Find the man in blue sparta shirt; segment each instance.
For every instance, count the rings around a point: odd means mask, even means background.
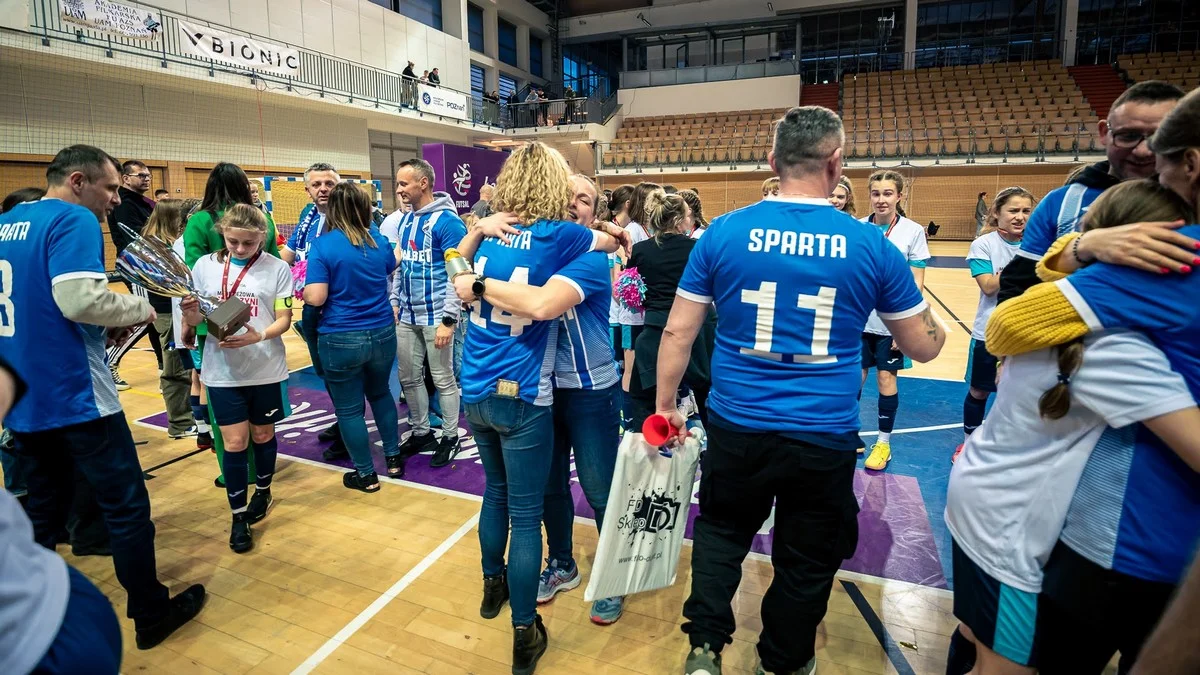
[[[680,429],[685,421],[673,407],[693,341],[712,303],[718,316],[709,402],[709,447],[701,461],[700,512],[694,531],[692,592],[683,609],[691,648],[686,673],[720,673],[720,652],[736,628],[730,604],[740,582],[740,569],[754,536],[776,504],[774,580],[764,596],[759,654],[763,671],[811,673],[815,666],[814,643],[840,561],[853,555],[857,541],[857,504],[853,491],[859,424],[857,397],[860,376],[861,332],[874,309],[906,356],[925,362],[937,356],[946,337],[919,292],[903,255],[875,228],[838,211],[827,201],[842,173],[843,126],[836,114],[822,107],[792,108],[778,124],[768,161],[781,179],[779,196],[722,216],[692,250],[659,349],[657,410]]]
[[[1067,181],[1066,185],[1051,191],[1038,203],[1027,224],[1020,249],[1016,256],[1002,271],[997,299],[1000,304],[1019,295],[1040,281],[1036,274],[1036,264],[1058,237],[1079,230],[1081,220],[1088,207],[1105,190],[1123,181],[1147,178],[1155,174],[1155,157],[1147,142],[1164,118],[1184,96],[1184,92],[1173,84],[1159,81],[1147,81],[1133,85],[1115,100],[1106,119],[1099,121],[1099,139],[1106,152],[1106,161],[1088,166]],[[1134,226],[1092,232],[1089,237],[1121,236],[1123,230]]]
[[[444,255],[446,249],[456,246],[467,233],[448,193],[433,193],[435,174],[431,165],[420,158],[401,162],[397,171],[397,190],[412,207],[412,212],[403,215],[397,227],[397,256],[400,263],[394,275],[391,302],[396,312],[399,378],[409,410],[410,437],[402,444],[402,454],[409,456],[436,447],[430,466],[441,467],[450,463],[459,450],[458,430],[460,395],[454,375],[453,340],[461,305],[447,276]],[[438,395],[443,422],[441,439],[436,441],[430,428],[429,397],[424,385],[424,370],[427,357],[432,378]]]
[[[43,200],[23,204],[0,216],[0,358],[9,362],[30,388],[4,421],[14,436],[17,452],[31,458],[28,511],[38,543],[53,550],[57,533],[62,529],[72,497],[71,472],[76,465],[92,485],[111,534],[111,546],[118,579],[128,594],[128,616],[134,621],[138,648],[153,648],[199,612],[204,600],[204,587],[196,584],[172,599],[157,578],[150,504],[134,443],[104,359],[107,328],[154,322],[155,314],[145,299],[116,293],[107,289],[100,222],[119,202],[119,163],[99,148],[79,145],[60,150],[47,169],[48,192]]]

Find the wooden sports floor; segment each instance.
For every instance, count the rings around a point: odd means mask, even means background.
[[[510,671],[511,635],[507,609],[493,621],[480,619],[481,579],[476,525],[479,499],[386,478],[381,492],[369,495],[342,488],[339,469],[280,455],[273,512],[255,528],[256,547],[240,556],[227,548],[229,513],[224,491],[214,488],[215,456],[207,452],[188,456],[195,448],[193,439],[170,441],[160,432],[131,424],[143,466],[148,471],[160,578],[176,592],[197,581],[206,585],[210,597],[200,616],[159,647],[146,653],[133,648],[132,624],[124,618],[125,594],[116,581],[110,558],[73,558],[65,545],[59,551],[109,595],[121,617],[126,647],[122,671],[186,675],[194,673],[403,673],[507,675]],[[849,573],[839,575],[816,645],[821,674],[943,673],[948,639],[954,628],[950,591]],[[550,635],[550,648],[538,667],[539,674],[679,674],[688,648],[679,614],[690,585],[690,548],[685,545],[675,586],[630,598],[620,622],[604,628],[590,624],[582,586],[541,609]],[[969,336],[957,322],[971,326],[978,292],[965,269],[930,267],[925,278],[932,305],[951,331],[941,357],[910,371],[911,376],[948,379],[963,377]],[[753,673],[761,597],[771,580],[770,562],[760,556],[746,560],[742,585],[734,604],[739,626],[734,642],[724,650],[725,673]],[[120,396],[130,421],[163,410],[153,355],[144,344],[125,358],[120,371],[133,388]],[[576,554],[586,582],[598,537],[592,522],[580,520],[575,527]],[[310,365],[303,343],[289,331],[285,339],[292,370]],[[934,243],[933,255],[962,260],[967,244]]]

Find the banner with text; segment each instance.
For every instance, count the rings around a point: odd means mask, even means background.
[[[422,158],[433,166],[435,173],[434,189],[450,195],[459,214],[464,214],[480,199],[479,190],[485,183],[494,185],[498,174],[509,152],[486,150],[449,144],[436,143],[422,145]]]
[[[418,108],[422,111],[465,120],[469,120],[467,108],[467,98],[464,94],[423,84],[418,84]]]
[[[185,53],[244,68],[290,77],[298,77],[300,68],[300,54],[298,50],[273,43],[254,39],[205,26],[179,20],[180,43]]]
[[[161,16],[150,10],[132,7],[108,0],[61,0],[61,16],[66,22],[119,36],[138,39],[154,40],[162,29]]]

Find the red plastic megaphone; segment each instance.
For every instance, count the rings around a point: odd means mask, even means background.
[[[679,429],[673,427],[664,415],[655,414],[646,418],[642,430],[645,440],[652,445],[657,446],[662,446],[666,444],[674,438],[680,433]]]

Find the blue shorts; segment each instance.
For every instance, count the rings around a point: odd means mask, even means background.
[[[878,335],[870,333],[862,333],[862,370],[868,370],[873,367],[880,371],[894,372],[912,367],[911,360],[898,350],[892,349],[893,337],[886,335]]]
[[[952,539],[952,553],[954,580],[953,614],[966,625],[980,642],[1001,656],[1023,666],[1035,667],[1034,639],[1037,620],[1038,594],[1016,589],[990,576],[964,553]]]
[[[987,350],[984,341],[972,339],[970,342],[969,359],[965,378],[970,387],[987,392],[997,392],[996,380],[998,365],[998,359]]]
[[[207,387],[208,399],[215,420],[218,426],[227,426],[249,421],[252,425],[261,426],[278,423],[290,415],[291,411],[286,392],[287,382],[234,387]]]

